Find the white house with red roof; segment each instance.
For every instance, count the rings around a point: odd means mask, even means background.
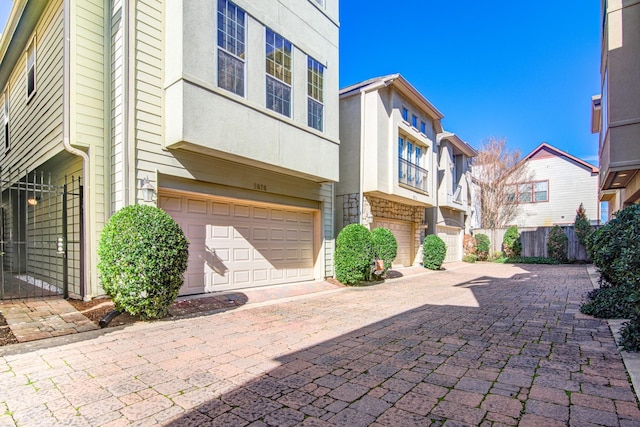
[[[514,196],[520,205],[518,216],[511,223],[520,227],[529,227],[563,225],[568,225],[574,223],[576,212],[582,202],[588,216],[595,224],[600,215],[598,198],[599,184],[599,168],[554,147],[546,143],[542,143],[522,160],[527,163],[528,172],[526,182],[519,182],[513,185],[512,189]]]

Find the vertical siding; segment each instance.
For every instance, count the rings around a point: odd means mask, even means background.
[[[33,168],[51,158],[58,152],[62,151],[62,113],[63,25],[62,0],[50,2],[35,29],[36,43],[36,92],[28,102],[26,95],[26,75],[25,66],[26,56],[23,55],[16,65],[9,79],[10,129],[11,152],[0,161],[0,167],[15,171]]]
[[[112,195],[111,209],[113,213],[125,206],[125,193],[126,187],[124,170],[126,163],[126,155],[124,143],[125,133],[125,117],[124,112],[125,98],[124,86],[125,70],[125,35],[123,17],[123,0],[113,0],[111,4],[111,59],[111,145],[111,191]]]

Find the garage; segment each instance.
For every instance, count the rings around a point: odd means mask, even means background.
[[[372,228],[384,227],[390,230],[395,236],[398,246],[398,251],[397,256],[393,264],[394,267],[401,266],[411,266],[413,263],[413,248],[414,244],[412,223],[408,222],[385,219],[386,218],[374,218]]]
[[[162,190],[159,195],[159,206],[171,215],[180,225],[189,241],[189,259],[184,283],[179,295],[185,295],[313,280],[314,254],[314,210],[240,200],[213,197],[205,195],[166,190]]]
[[[462,229],[458,227],[442,226],[437,226],[437,235],[445,242],[447,250],[446,255],[445,262],[449,262],[460,261],[462,258]]]

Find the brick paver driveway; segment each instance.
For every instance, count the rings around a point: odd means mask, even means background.
[[[374,286],[346,289],[320,296],[189,319],[140,325],[104,334],[73,343],[3,355],[0,364],[0,425],[272,425],[377,425],[394,426],[423,425],[598,425],[615,426],[640,425],[640,412],[607,323],[581,315],[577,308],[591,286],[584,266],[548,266],[477,264],[452,270],[405,277]]]

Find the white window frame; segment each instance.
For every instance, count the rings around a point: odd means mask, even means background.
[[[218,0],[217,18],[221,16],[227,20],[232,19],[236,30],[241,26],[236,18],[242,13],[242,40],[239,39],[237,30],[235,34],[229,34],[225,29],[219,28],[219,23],[217,19],[218,26],[216,35],[217,39],[216,43],[217,49],[217,85],[221,88],[242,97],[246,96],[246,55],[247,51],[246,40],[246,34],[247,30],[246,23],[246,12],[234,3],[228,0]],[[242,65],[242,88],[236,88],[238,76],[230,77],[234,80],[233,85],[236,89],[222,85],[221,58],[224,55],[228,56],[231,61],[239,61]],[[226,12],[229,4],[235,7],[236,17],[229,17]],[[221,40],[223,33],[227,40],[233,40],[234,47],[233,51],[228,49],[229,45]],[[225,10],[221,12],[220,3],[224,3]],[[241,45],[241,52],[238,46]]]
[[[265,102],[267,108],[284,116],[291,118],[293,115],[293,101],[294,97],[293,90],[293,71],[294,67],[293,60],[293,51],[294,47],[292,43],[275,31],[266,26],[265,31],[265,69],[266,79]],[[282,65],[275,60],[271,60],[274,64],[273,69],[278,71],[278,66],[281,66],[280,76],[270,72],[269,63],[270,59],[268,54],[270,43],[268,39],[269,32],[274,33],[276,44],[277,45],[280,38],[282,42],[283,48],[289,47],[289,68],[286,67],[286,59],[283,52]],[[275,105],[269,105],[269,85],[271,79],[275,86],[280,85],[284,88],[289,90],[288,104],[288,114],[283,111],[279,111]],[[287,73],[288,70],[289,82],[286,81]],[[277,46],[273,46],[275,52]],[[280,98],[284,101],[284,97]]]
[[[308,55],[307,66],[307,74],[308,78],[307,85],[308,89],[307,116],[308,117],[307,124],[314,129],[322,132],[324,128],[324,72],[325,68],[323,64],[316,60],[312,57]],[[314,123],[318,117],[317,115],[312,115],[312,106],[319,107],[319,126],[314,125]]]
[[[27,102],[32,99],[35,94],[37,89],[36,72],[37,53],[36,50],[36,35],[29,42],[25,51],[25,61],[26,83],[26,92]],[[30,84],[31,80],[33,82],[33,86],[30,91]],[[32,78],[29,77],[32,75]]]

